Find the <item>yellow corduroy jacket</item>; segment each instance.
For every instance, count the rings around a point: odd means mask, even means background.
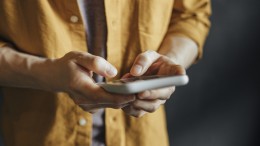
[[[116,66],[119,71],[118,77],[127,72],[137,54],[146,50],[157,50],[162,42],[166,34],[175,35],[183,35],[191,38],[199,45],[199,53],[198,58],[201,57],[203,44],[207,35],[210,23],[208,18],[211,12],[210,5],[210,0],[105,0],[105,8],[107,20],[108,33],[107,50],[107,60],[111,63]],[[54,93],[31,89],[26,89],[2,87],[4,99],[1,122],[4,141],[7,146],[67,146],[82,145],[87,146],[91,144],[92,119],[91,114],[84,111],[76,105],[74,103],[66,93]],[[57,58],[62,56],[70,51],[87,51],[85,33],[79,9],[76,0],[0,0],[0,48],[6,44],[12,44],[19,50],[29,54],[51,58]],[[164,109],[161,108],[154,113],[148,114],[141,118],[135,118],[125,115],[121,110],[109,109],[105,109],[106,141],[106,146],[168,146],[168,140]],[[83,117],[87,122],[83,125],[79,122]]]

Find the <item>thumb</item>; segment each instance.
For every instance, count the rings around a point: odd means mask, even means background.
[[[78,56],[76,59],[76,63],[81,66],[91,71],[95,72],[95,73],[105,77],[113,77],[117,75],[117,69],[111,64],[103,58],[98,56],[96,56],[89,54],[85,54],[81,56]]]

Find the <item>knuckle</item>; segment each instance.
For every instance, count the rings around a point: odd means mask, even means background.
[[[169,99],[173,93],[174,93],[176,88],[175,87],[172,87],[168,88],[168,94],[166,98],[167,99]]]
[[[159,98],[160,92],[156,90],[150,90],[148,95],[147,93],[148,96],[146,96],[142,99],[154,100]]]
[[[170,97],[173,93],[173,91],[174,93],[176,88],[174,87],[170,87],[169,90],[169,95]]]
[[[172,87],[169,88],[170,92],[174,92],[176,88],[174,87],[176,86]]]
[[[149,93],[150,91],[149,99],[156,99],[157,98],[159,93],[158,94],[158,90],[150,90]]]
[[[127,108],[129,110],[126,110],[128,114],[129,115],[134,116],[132,117],[138,118],[142,117],[146,112],[140,109],[136,108],[134,107],[136,106],[131,106]]]
[[[157,106],[154,105],[152,106],[148,109],[148,113],[149,111],[151,113],[156,111],[157,110]]]
[[[165,104],[166,102],[166,100],[162,100],[161,103],[161,104]],[[159,107],[158,106],[158,108],[159,108]]]

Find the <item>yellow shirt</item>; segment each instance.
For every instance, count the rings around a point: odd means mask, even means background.
[[[148,50],[157,50],[164,38],[166,33],[173,35],[183,35],[191,38],[199,45],[199,58],[201,57],[203,45],[210,25],[208,18],[211,12],[209,0],[105,0],[108,33],[107,48],[107,58],[109,62],[116,66],[119,71],[117,78],[128,71],[136,56],[141,52]],[[91,114],[84,111],[76,105],[74,103],[66,93],[54,93],[31,89],[11,88],[3,87],[4,102],[1,122],[4,141],[7,146],[19,145],[20,146],[38,146],[43,145],[54,146],[91,145],[92,118]],[[0,47],[9,43],[14,45],[18,50],[29,54],[51,58],[56,58],[61,57],[69,51],[87,51],[85,37],[85,33],[81,16],[76,0],[67,1],[59,0],[0,0]],[[141,118],[134,118],[126,115],[121,110],[109,109],[105,109],[106,139],[107,146],[168,146],[167,130],[163,106],[154,113],[148,114]],[[80,122],[82,118],[86,119],[86,125]]]

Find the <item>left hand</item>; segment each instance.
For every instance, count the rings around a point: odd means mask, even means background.
[[[182,66],[178,65],[169,58],[158,53],[154,51],[146,51],[146,52],[139,54],[135,60],[135,61],[129,73],[123,76],[123,78],[126,78],[132,76],[153,75],[181,75],[186,74],[185,70]],[[175,86],[164,88],[152,90],[147,90],[143,92],[137,94],[136,100],[129,105],[123,108],[122,108],[124,112],[132,116],[137,117],[141,117],[147,113],[149,112],[150,113],[154,112],[163,104],[168,100],[175,90]]]

